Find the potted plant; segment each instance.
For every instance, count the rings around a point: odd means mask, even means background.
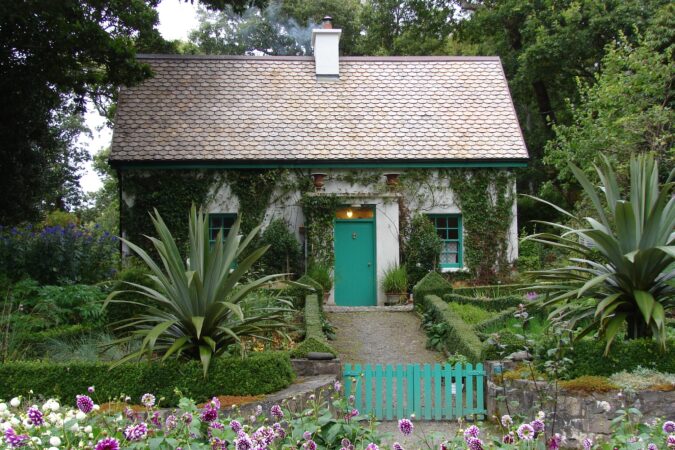
[[[403,266],[394,265],[386,270],[381,282],[381,286],[384,291],[386,296],[386,300],[385,304],[390,305],[401,304],[406,298],[408,282],[406,268]]]
[[[320,264],[314,263],[309,268],[307,271],[307,275],[320,284],[323,290],[323,300],[326,304],[332,288],[333,282],[329,267]]]

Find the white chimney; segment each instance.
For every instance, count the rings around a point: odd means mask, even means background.
[[[339,41],[341,33],[341,29],[332,29],[332,19],[329,15],[322,19],[322,28],[312,30],[312,44],[315,61],[316,76],[318,80],[335,79],[339,79]]]

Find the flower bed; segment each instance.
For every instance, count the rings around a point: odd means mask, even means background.
[[[184,395],[188,395],[198,401],[204,401],[215,395],[256,395],[274,392],[286,387],[293,381],[294,375],[287,352],[264,352],[251,354],[248,358],[235,357],[214,359],[207,379],[204,379],[201,365],[196,361],[186,362],[170,360],[162,364],[151,364],[145,363],[125,364],[110,370],[110,364],[77,362],[60,364],[41,362],[16,362],[0,364],[0,398],[7,398],[19,394],[26,395],[30,392],[46,397],[73,398],[89,385],[96,384],[99,397],[105,400],[117,398],[122,393],[137,398],[145,392],[151,391],[164,398],[164,405],[176,406],[181,396],[175,392],[176,388]]]
[[[99,387],[90,386],[85,394],[79,394],[72,400],[76,408],[61,406],[57,400],[50,399],[39,406],[33,399],[16,397],[7,403],[0,403],[0,442],[3,448],[88,448],[98,450],[118,450],[122,448],[151,449],[218,449],[257,450],[297,448],[299,444],[307,450],[343,448],[376,450],[380,437],[374,430],[374,422],[360,415],[340,393],[341,385],[335,382],[329,402],[337,414],[331,415],[323,395],[311,396],[308,402],[294,407],[283,403],[274,405],[269,409],[270,422],[261,406],[247,419],[224,417],[220,400],[216,397],[200,408],[190,399],[180,398],[179,409],[161,411],[162,401],[156,395],[145,393],[139,398],[143,406],[141,412],[127,407],[122,411],[105,411],[95,403]]]

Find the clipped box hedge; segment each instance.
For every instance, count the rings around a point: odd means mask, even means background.
[[[675,373],[675,339],[670,338],[667,342],[667,348],[665,352],[661,351],[657,342],[651,339],[617,340],[612,344],[608,356],[604,356],[605,342],[597,339],[583,339],[574,343],[573,348],[566,352],[565,356],[573,361],[569,370],[563,375],[567,379],[572,379],[585,375],[608,376],[621,371],[631,371],[639,367],[648,368],[667,373]],[[538,350],[539,359],[543,361],[547,359],[546,354],[547,345],[542,345]]]
[[[453,293],[450,293],[443,295],[443,300],[449,303],[470,304],[480,307],[489,311],[503,311],[508,308],[517,307],[519,304],[526,303],[522,295],[512,295],[494,298],[476,297],[472,297],[460,295]]]
[[[62,363],[52,363],[40,361],[0,363],[0,399],[6,400],[18,395],[27,396],[32,389],[34,395],[59,398],[65,403],[74,404],[76,395],[86,393],[89,386],[95,386],[95,400],[102,403],[123,394],[131,397],[132,401],[138,403],[143,393],[152,393],[158,398],[163,397],[162,406],[177,406],[180,397],[175,393],[176,389],[197,401],[204,401],[216,395],[257,395],[275,392],[290,385],[295,377],[288,354],[284,352],[255,353],[244,359],[238,357],[216,358],[211,363],[208,378],[204,379],[201,363],[196,361],[187,362],[172,360],[162,363],[130,363],[111,369],[109,363],[80,362]]]
[[[448,304],[439,297],[435,295],[428,295],[424,297],[424,308],[426,312],[430,313],[433,318],[435,323],[444,323],[448,329],[446,343],[447,352],[465,355],[472,362],[477,362],[481,361],[481,355],[482,343],[471,326],[467,324],[448,307]]]
[[[292,358],[306,358],[309,352],[317,352],[330,353],[336,357],[336,352],[328,343],[323,331],[321,319],[321,312],[320,303],[316,294],[306,296],[304,312],[304,321],[306,333],[304,341],[292,350],[290,354]]]
[[[413,301],[417,304],[424,303],[427,295],[435,295],[439,297],[452,292],[452,284],[437,272],[430,272],[422,278],[413,288]]]

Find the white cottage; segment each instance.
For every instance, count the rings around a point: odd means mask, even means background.
[[[340,30],[326,24],[313,32],[314,57],[271,57],[144,55],[139,57],[150,65],[155,75],[140,85],[120,91],[110,162],[121,177],[121,231],[131,239],[148,230],[147,210],[156,206],[178,228],[190,202],[197,201],[207,208],[214,237],[218,229],[228,227],[246,208],[264,223],[281,216],[305,247],[307,259],[321,256],[333,266],[335,287],[328,301],[339,305],[383,305],[384,293],[377,287],[385,270],[400,262],[401,230],[413,214],[428,214],[444,244],[438,268],[443,271],[467,271],[467,236],[473,232],[465,224],[461,193],[453,191],[453,177],[482,172],[510,174],[529,160],[500,61],[497,57],[339,57]],[[515,180],[509,176],[506,191],[490,188],[481,194],[497,203],[495,196],[508,196],[510,209],[503,231],[505,260],[511,262],[517,257]],[[308,204],[323,198],[331,198],[331,220],[307,226]],[[243,190],[237,179],[257,179]]]

